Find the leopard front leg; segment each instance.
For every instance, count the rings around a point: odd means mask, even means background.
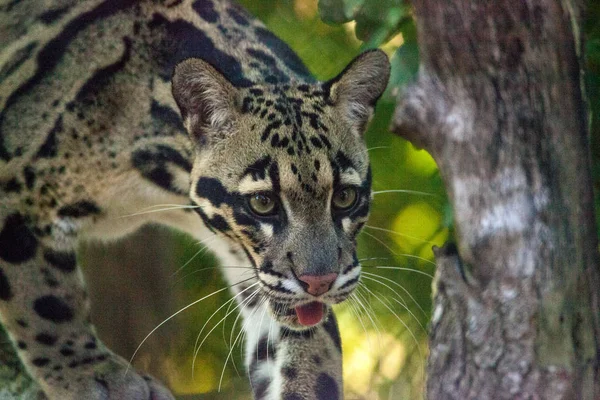
[[[335,400],[343,398],[341,341],[335,317],[331,309],[323,323],[316,327],[302,331],[291,330],[281,325],[270,316],[264,305],[257,305],[252,309],[245,308],[244,312],[245,318],[244,329],[246,333],[246,365],[255,400]]]
[[[49,399],[154,399],[159,400],[174,399],[168,390],[149,377],[144,377],[133,371],[127,371],[128,363],[110,351],[97,337],[89,315],[90,308],[81,272],[76,262],[75,241],[63,236],[61,240],[51,239],[26,217],[18,213],[11,213],[0,220],[0,319],[16,349],[20,359],[29,373],[40,386]]]

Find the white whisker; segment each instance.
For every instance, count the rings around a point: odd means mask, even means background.
[[[210,237],[206,238],[196,244],[199,244],[204,243],[205,245],[198,250],[191,258],[174,272],[171,276],[171,278],[172,278],[185,268],[188,265],[198,256],[208,250],[209,248],[207,244],[219,237],[215,236]]]
[[[368,266],[362,265],[361,267],[365,268],[386,269],[405,271],[411,272],[419,274],[426,276],[431,279],[433,279],[432,275],[426,272],[420,270],[409,268],[390,266]]]
[[[414,341],[418,350],[421,367],[420,371],[424,372],[423,354],[420,346],[418,341],[416,337],[412,331],[404,321],[395,313],[391,307],[386,304],[383,300],[367,287],[363,285],[364,289],[368,291],[373,296],[393,314],[396,318],[405,328],[407,330]]]
[[[225,321],[222,325],[222,335],[223,341],[228,350],[229,348],[228,343],[227,343],[225,335],[226,327],[226,323]],[[225,314],[228,314],[231,309],[232,305],[233,307],[234,302],[230,302],[226,310],[225,309]],[[236,317],[236,321],[238,316],[239,318],[240,313],[239,312],[237,316]]]
[[[167,207],[155,210],[142,211],[131,214],[120,216],[116,218],[125,218],[137,216],[141,215],[154,213],[168,211],[183,209],[192,209],[199,208],[199,206],[198,206],[180,205],[182,206],[177,206]]]
[[[242,317],[242,311],[236,317],[232,326],[230,336],[229,343],[226,343],[228,349],[232,350],[234,347],[232,343],[233,339],[233,335],[240,317]],[[251,293],[248,297],[248,301],[244,306],[248,305],[249,303],[253,301],[255,297],[257,297],[261,290],[260,288]],[[239,377],[240,374],[235,362],[235,359],[233,359],[233,365],[236,372]],[[246,333],[242,326],[243,335],[242,335],[240,345],[245,339]],[[241,346],[241,357],[243,360],[243,346]],[[250,314],[251,315],[256,311],[253,309]]]
[[[212,314],[205,322],[200,331],[195,342],[194,347],[194,354],[197,354],[198,344],[199,339],[206,326],[215,315],[222,309],[229,304],[234,304],[236,298],[241,295],[252,287],[259,284],[256,282],[244,289],[228,300],[224,303],[215,311]],[[214,326],[218,326],[223,319],[219,322]],[[213,331],[211,330],[208,334],[209,334]],[[230,309],[228,307],[228,312]],[[203,342],[199,345],[201,346]],[[228,315],[230,315],[226,313]]]
[[[380,239],[375,236],[364,230],[363,230],[360,232],[370,237],[378,242],[383,246],[391,253],[395,255],[397,255],[396,254],[393,249]]]
[[[359,302],[364,310],[367,317],[370,321],[372,325],[375,329],[377,333],[378,337],[378,340],[380,351],[382,347],[382,335],[377,323],[375,321],[372,316],[372,314],[375,315],[372,308],[370,303],[361,292],[357,289],[356,293],[357,297],[355,298],[359,299]],[[365,305],[361,302],[363,301],[371,307],[371,314]],[[359,288],[364,284],[360,283]],[[361,298],[363,300],[361,301],[360,300]]]
[[[252,310],[250,315],[254,314],[258,308],[262,305],[264,301],[267,301],[263,298],[261,298],[259,304]],[[233,334],[234,329],[232,328],[230,335],[229,343],[229,347],[232,347]],[[259,295],[260,289],[257,289],[256,291],[251,294],[248,298],[253,298]],[[238,318],[243,315],[240,312],[236,318],[234,322],[234,327],[237,322]],[[242,325],[242,330],[244,330],[243,327]]]
[[[388,149],[392,147],[389,146],[374,146],[376,147],[367,148],[367,152],[368,151],[379,149]]]
[[[259,326],[258,333],[259,331],[258,339],[256,343],[256,360],[258,363],[259,359],[259,350],[260,336],[262,325],[266,311],[267,311],[268,306],[265,306],[263,310],[259,324]]]
[[[418,323],[425,332],[427,332],[419,320],[412,312],[408,307],[404,299],[392,288],[388,285],[382,282],[377,279],[373,278],[373,276],[383,279],[387,280],[396,285],[406,293],[417,306],[425,317],[427,315],[423,309],[410,293],[410,292],[401,285],[394,281],[385,277],[379,276],[375,274],[365,273],[372,276],[365,276],[366,279],[376,282],[385,287],[397,295],[402,299],[402,303],[398,301],[413,317]]]
[[[247,319],[253,319],[256,312],[263,307],[267,300],[266,297],[261,297],[258,304],[253,308]],[[249,382],[253,393],[254,393],[254,388],[250,373],[250,369],[248,367],[246,370]],[[242,339],[246,341],[247,335],[247,331],[243,325],[241,331],[242,333]],[[244,347],[240,341],[240,352],[243,356]],[[230,347],[232,349],[236,346],[237,338]],[[233,336],[233,330],[230,336],[230,343]],[[246,322],[247,320],[243,321]]]
[[[400,193],[411,194],[428,196],[433,197],[439,197],[435,195],[436,194],[425,192],[412,190],[404,189],[406,190],[400,189],[396,189],[392,190],[389,190],[373,191],[370,193],[374,196],[379,194],[396,193]]]
[[[370,351],[372,352],[373,350],[372,344],[370,338],[370,336],[367,331],[362,319],[361,315],[357,309],[355,309],[355,304],[352,302],[356,302],[356,307],[359,307],[358,302],[359,301],[356,296],[356,293],[352,293],[348,299],[349,300],[348,304],[351,308],[352,311],[355,315],[360,324],[361,325],[368,343]]]
[[[148,210],[153,208],[164,207],[170,207],[189,208],[197,208],[200,206],[196,205],[184,204],[168,203],[164,203],[166,204],[157,204],[146,207],[141,210]]]
[[[198,343],[200,339],[200,337],[206,326],[213,317],[224,307],[228,305],[234,304],[236,296],[231,298],[224,303],[215,311],[211,315],[205,322],[197,336],[193,349],[192,372],[192,378],[194,378],[195,366],[195,361],[198,353],[204,341],[212,331],[222,320],[217,323],[211,330],[200,344],[200,347],[198,347]]]
[[[220,392],[224,375],[225,369],[234,348],[240,337],[244,331],[243,328],[238,334],[226,358],[221,374],[219,382],[218,391],[219,392]]]
[[[358,261],[362,263],[362,262],[374,260],[389,260],[393,258],[391,257],[370,257],[366,258],[358,259]]]
[[[211,293],[197,300],[196,300],[182,308],[164,320],[148,333],[137,347],[130,359],[129,364],[126,369],[124,375],[127,374],[132,362],[139,350],[148,338],[157,330],[163,325],[182,312],[206,299],[211,297],[232,287],[250,280],[253,278],[249,278],[229,286],[222,288]]]
[[[407,305],[407,303],[403,296],[401,295],[395,290],[384,283],[373,277],[375,277],[387,280],[397,286],[407,294],[413,302],[414,302],[424,315],[426,314],[421,307],[416,301],[407,289],[406,289],[400,284],[388,278],[375,274],[363,271],[364,275],[363,277],[369,280],[374,281],[386,287],[401,299],[404,305]]]
[[[267,344],[266,351],[266,358],[267,366],[269,363],[269,344],[271,340],[271,337],[273,325],[273,318],[270,318],[269,321],[269,326],[267,336],[266,346]],[[277,305],[278,309],[277,311],[279,311],[279,305]],[[273,360],[274,362],[276,361],[274,360]]]
[[[261,307],[263,307],[263,312],[259,323],[258,332],[259,332],[258,339],[256,342],[256,354],[255,352],[257,363],[259,359],[259,352],[260,334],[264,317],[267,310],[267,306],[265,305],[266,301],[266,298],[263,298],[263,302],[261,303]],[[248,370],[249,381],[250,381],[252,388],[252,389],[254,393],[253,381],[252,383],[252,378],[250,375],[250,371]],[[221,380],[222,380],[224,369],[223,370],[221,376]],[[221,383],[220,381],[219,386],[219,390],[220,392]],[[229,355],[227,359],[225,362],[226,365]],[[234,347],[235,345],[235,340],[234,342]],[[237,337],[236,340],[237,342]]]
[[[411,239],[416,240],[422,243],[425,243],[434,245],[438,245],[438,243],[437,243],[420,238],[405,234],[391,230],[383,228],[373,226],[369,225],[365,225],[364,227],[369,229],[381,231],[385,232]]]
[[[250,298],[247,298],[241,302],[224,316],[221,320],[219,320],[211,330],[207,333],[202,341],[198,346],[199,339],[207,324],[213,317],[219,311],[229,303],[235,301],[236,298],[246,291],[260,283],[257,282],[244,289],[237,294],[218,308],[205,323],[202,328],[197,337],[194,347],[194,351],[192,367],[192,374],[194,373],[195,367],[195,361],[198,354],[203,344],[210,335],[230,314],[234,312]]]
[[[206,267],[197,269],[193,271],[191,271],[185,275],[182,276],[178,279],[172,283],[174,285],[197,273],[208,270],[212,270],[224,268],[229,269],[243,269],[248,270],[243,272],[243,274],[254,271],[255,270],[251,267],[237,266],[216,266],[212,267]]]

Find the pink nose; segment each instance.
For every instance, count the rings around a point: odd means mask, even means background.
[[[302,275],[297,278],[309,286],[304,288],[310,295],[318,296],[327,292],[330,288],[332,283],[334,282],[338,275],[337,273],[332,273],[324,275]]]

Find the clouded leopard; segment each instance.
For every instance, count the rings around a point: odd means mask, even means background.
[[[214,236],[209,245],[223,264],[246,265],[253,273],[245,276],[239,269],[222,269],[241,305],[246,335],[246,363],[255,399],[342,399],[341,347],[337,324],[330,305],[346,300],[359,281],[360,266],[355,253],[355,239],[369,213],[371,174],[362,135],[389,78],[389,61],[381,51],[364,52],[336,77],[326,82],[316,81],[294,52],[242,8],[227,0],[132,1],[128,0],[46,1],[23,0],[3,3],[0,26],[0,318],[26,371],[36,382],[40,399],[172,399],[171,393],[152,378],[128,371],[126,362],[106,348],[96,335],[89,314],[89,302],[75,251],[79,241],[93,238],[112,241],[150,222],[168,224],[201,239]],[[163,212],[142,214],[126,219],[118,218],[160,204],[182,205]],[[256,309],[265,309],[272,324],[258,324]],[[11,388],[0,388],[1,396],[10,397]],[[272,325],[269,342],[265,329]]]

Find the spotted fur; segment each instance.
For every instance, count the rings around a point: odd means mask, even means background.
[[[75,253],[79,241],[91,238],[114,240],[151,221],[170,225],[203,239],[214,236],[211,247],[222,262],[252,266],[254,278],[232,288],[241,303],[247,340],[246,362],[255,399],[331,400],[342,397],[340,336],[331,305],[346,300],[359,281],[360,267],[355,252],[355,238],[368,216],[370,198],[371,173],[362,135],[388,79],[389,65],[384,53],[372,50],[356,58],[340,75],[327,82],[316,81],[297,56],[257,20],[230,0],[145,1],[113,0],[57,0],[52,3],[31,1],[9,2],[1,7],[0,38],[0,199],[0,320],[28,374],[39,384],[40,395],[53,399],[172,399],[171,394],[156,381],[133,372],[124,375],[126,363],[103,345],[90,322],[89,303]],[[316,301],[324,308],[323,320],[313,328],[300,324],[296,309]],[[265,192],[277,202],[274,214],[261,216],[252,211],[248,198]],[[177,210],[121,218],[155,204],[197,205],[194,213]],[[327,291],[313,296],[302,277],[327,276],[337,276]],[[354,188],[357,198],[353,206],[343,210],[332,207],[332,197],[343,188]],[[230,268],[223,272],[232,285],[244,279]],[[0,387],[0,398],[16,397],[15,392]]]

